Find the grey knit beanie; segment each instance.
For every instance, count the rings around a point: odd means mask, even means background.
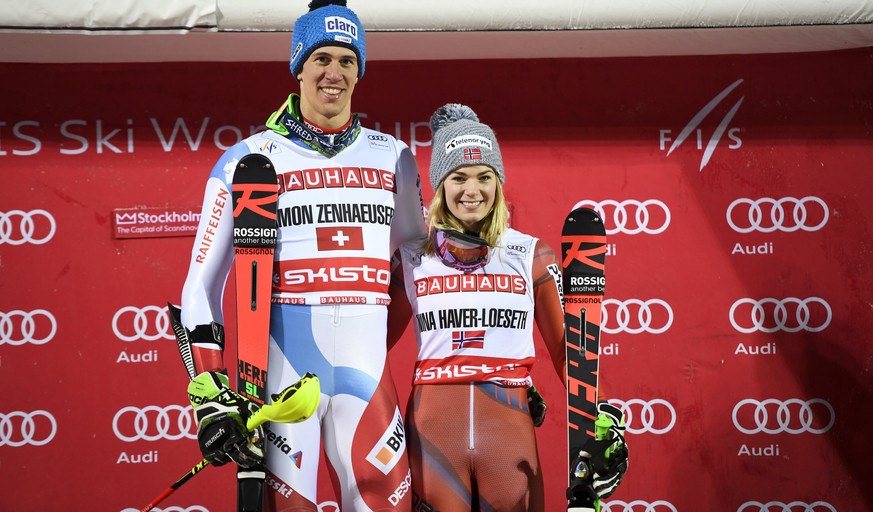
[[[435,192],[445,177],[460,166],[484,164],[493,168],[501,184],[505,182],[504,169],[498,142],[491,128],[487,125],[480,123],[477,115],[470,107],[455,103],[450,103],[438,108],[429,121],[432,132],[432,152],[430,168],[430,181]]]

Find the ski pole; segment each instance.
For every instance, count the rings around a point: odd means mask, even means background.
[[[274,403],[262,405],[247,421],[247,429],[251,432],[267,421],[287,423],[296,423],[306,420],[316,411],[320,398],[320,383],[317,377],[311,373],[307,373],[298,381],[272,397]],[[210,464],[207,460],[203,459],[184,475],[166,489],[139,512],[145,512],[149,511],[202,470]]]

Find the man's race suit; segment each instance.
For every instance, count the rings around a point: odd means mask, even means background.
[[[310,371],[320,378],[322,396],[316,415],[299,424],[270,423],[267,430],[268,510],[316,510],[319,455],[323,447],[338,477],[344,511],[410,510],[409,477],[404,429],[386,357],[386,325],[391,255],[401,243],[424,233],[419,175],[413,156],[405,144],[388,135],[362,128],[356,139],[330,158],[296,140],[269,130],[253,135],[227,150],[214,167],[208,179],[201,217],[182,297],[182,322],[188,330],[214,321],[223,324],[222,306],[225,283],[233,261],[231,184],[237,161],[248,153],[260,153],[272,160],[278,176],[279,190],[277,217],[279,237],[274,264],[267,391],[274,394]]]
[[[406,415],[415,510],[464,510],[541,511],[544,505],[542,473],[540,469],[533,423],[528,408],[528,388],[531,384],[530,371],[535,359],[533,325],[535,320],[559,377],[563,379],[564,366],[563,317],[559,287],[560,271],[551,249],[544,242],[509,228],[498,243],[485,266],[467,274],[445,264],[439,256],[427,256],[420,248],[422,242],[405,244],[401,249],[404,284],[419,346],[412,391]]]

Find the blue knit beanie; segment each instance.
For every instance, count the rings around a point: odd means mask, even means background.
[[[326,46],[337,46],[350,49],[355,52],[358,62],[358,78],[362,77],[364,73],[366,55],[365,44],[365,32],[356,14],[346,7],[346,0],[312,0],[309,5],[309,12],[299,17],[296,21],[293,28],[290,67],[292,74],[295,78],[302,72],[303,65],[316,49]]]

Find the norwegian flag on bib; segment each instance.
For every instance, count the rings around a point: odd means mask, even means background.
[[[484,348],[485,330],[477,330],[475,331],[456,331],[452,332],[452,350],[458,350],[464,348]]]

